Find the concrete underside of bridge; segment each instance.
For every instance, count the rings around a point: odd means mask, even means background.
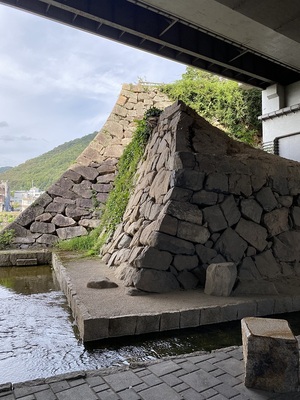
[[[300,33],[298,28],[300,20],[300,3],[293,0],[264,0],[185,0],[107,0],[98,1],[88,0],[1,0],[0,3],[10,5],[104,37],[190,65],[210,71],[217,74],[262,88],[265,88],[274,83],[287,85],[300,80]]]

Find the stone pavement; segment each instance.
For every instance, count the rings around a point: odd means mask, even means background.
[[[199,352],[181,356],[167,358],[159,361],[118,369],[114,368],[90,371],[83,371],[21,383],[0,385],[0,400],[130,400],[201,400],[205,399],[216,400],[263,400],[267,399],[278,400],[291,400],[300,399],[300,391],[286,394],[279,394],[249,389],[244,386],[244,365],[242,351],[242,347],[230,347],[209,353]]]

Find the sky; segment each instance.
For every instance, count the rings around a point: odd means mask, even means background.
[[[186,69],[184,65],[152,55],[76,29],[18,10],[0,4],[0,166],[15,166],[51,150],[55,147],[66,142],[100,130],[110,113],[118,97],[123,83],[136,83],[141,79],[148,82],[167,83],[180,79]]]

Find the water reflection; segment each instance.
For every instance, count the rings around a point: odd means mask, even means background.
[[[48,266],[43,266],[31,267],[25,266],[27,267],[0,267],[0,285],[5,288],[13,290],[13,292],[20,294],[29,295],[48,292],[54,290],[59,290],[58,284],[54,282],[52,275],[51,268]]]

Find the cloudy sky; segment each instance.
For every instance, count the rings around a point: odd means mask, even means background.
[[[99,130],[106,120],[119,94],[122,83],[136,83],[140,78],[152,82],[171,82],[180,78],[185,69],[183,65],[74,29],[0,4],[0,166],[15,166],[44,153],[63,143]]]

